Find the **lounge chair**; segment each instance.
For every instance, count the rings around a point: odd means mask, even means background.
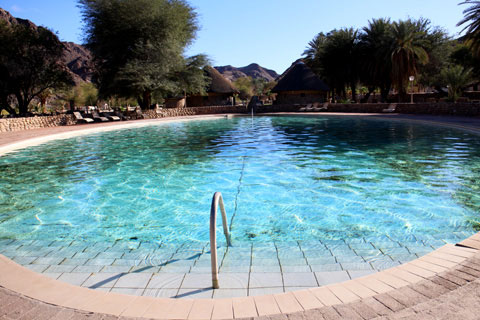
[[[313,106],[313,111],[317,112],[325,110],[329,109],[328,108],[328,103],[324,103],[320,108],[319,104],[320,106],[320,103],[314,103]]]
[[[137,119],[143,119],[145,118],[140,107],[137,107],[135,110]]]
[[[397,105],[395,104],[390,104],[387,109],[383,109],[382,112],[385,113],[391,113],[395,112],[396,108]]]
[[[113,114],[113,112],[102,112],[101,115],[102,116],[107,118],[112,121],[119,121],[122,119],[118,116]]]
[[[114,111],[114,115],[118,117],[123,121],[129,120],[128,119],[122,112],[118,111]]]
[[[98,112],[94,111],[92,111],[92,114],[94,121],[99,122],[107,122],[110,120],[107,117],[103,117],[98,114]]]
[[[94,120],[90,118],[84,118],[81,114],[81,113],[77,111],[78,112],[73,112],[73,114],[75,118],[77,123],[90,123],[94,122]]]

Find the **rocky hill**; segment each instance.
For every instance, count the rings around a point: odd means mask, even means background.
[[[249,76],[255,79],[260,78],[264,79],[270,82],[275,80],[279,75],[273,70],[268,69],[261,66],[255,63],[248,65],[248,66],[237,68],[230,65],[224,66],[219,66],[215,67],[224,77],[231,81],[234,81],[239,78]]]
[[[75,83],[90,82],[93,74],[93,67],[91,54],[88,49],[80,45],[70,42],[63,42],[65,48],[64,51],[64,55],[62,61],[69,70],[75,82]],[[9,24],[21,24],[26,25],[33,29],[38,29],[35,24],[28,20],[13,17],[9,12],[1,8],[0,9],[0,21],[2,20]]]

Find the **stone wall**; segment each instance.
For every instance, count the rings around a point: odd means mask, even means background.
[[[443,115],[470,116],[480,116],[480,103],[417,103],[413,104],[405,103],[396,103],[392,104],[384,103],[347,104],[339,104],[326,104],[327,108],[317,111],[326,112],[357,113],[381,113],[386,109],[393,105],[395,106],[395,113],[408,114],[420,114]],[[305,105],[274,105],[270,106],[257,107],[257,112],[261,113],[274,112],[298,112],[300,109],[305,107]]]
[[[63,115],[47,116],[40,116],[21,118],[10,118],[0,119],[0,132],[6,132],[19,131],[49,127],[63,126],[68,125],[72,125],[76,123],[73,115],[69,114],[61,114]]]
[[[245,113],[247,110],[245,106],[211,106],[207,107],[180,108],[166,109],[162,109],[158,112],[155,110],[150,110],[143,112],[145,118],[150,119],[170,117],[186,116],[201,115],[213,114],[232,113]]]
[[[444,115],[469,116],[480,117],[480,103],[434,103],[394,104],[367,103],[363,104],[326,104],[327,108],[319,111],[326,112],[359,113],[382,113],[383,109],[388,109],[390,105],[395,105],[395,112],[405,114],[421,114]],[[14,118],[0,119],[0,132],[18,131],[50,127],[69,125],[73,125],[76,123],[72,115],[58,115],[54,116],[43,116],[23,118]],[[234,113],[246,113],[248,109],[244,106],[211,106],[207,107],[163,109],[158,112],[154,110],[149,110],[143,113],[146,119],[213,114]],[[256,108],[257,113],[280,112],[298,112],[306,105],[297,105],[289,104],[287,105],[280,105],[260,106]]]

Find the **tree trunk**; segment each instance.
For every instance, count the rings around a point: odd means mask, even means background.
[[[352,83],[351,85],[352,95],[352,100],[355,104],[357,102],[356,91],[356,84]]]
[[[140,106],[142,110],[147,110],[150,108],[151,102],[151,91],[149,90],[145,90],[143,93],[141,98],[138,98],[138,101]]]
[[[26,116],[28,113],[28,106],[30,101],[26,101],[20,93],[15,94],[15,95],[17,99],[19,110],[19,115],[22,116]]]

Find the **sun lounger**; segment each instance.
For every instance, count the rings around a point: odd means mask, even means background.
[[[94,122],[94,120],[90,118],[84,118],[81,114],[81,113],[77,111],[78,112],[73,112],[73,114],[75,118],[77,123],[90,123]]]
[[[328,108],[328,103],[324,103],[320,108],[320,103],[314,103],[313,106],[313,111],[317,112],[327,110]]]
[[[383,109],[382,112],[385,113],[390,113],[395,112],[396,108],[396,104],[390,104],[387,109]]]
[[[98,112],[94,111],[93,110],[92,114],[94,121],[99,122],[107,122],[110,120],[106,117],[103,117],[98,114]]]
[[[121,118],[115,115],[111,112],[102,112],[101,115],[102,116],[107,118],[112,121],[120,121],[121,119]]]

